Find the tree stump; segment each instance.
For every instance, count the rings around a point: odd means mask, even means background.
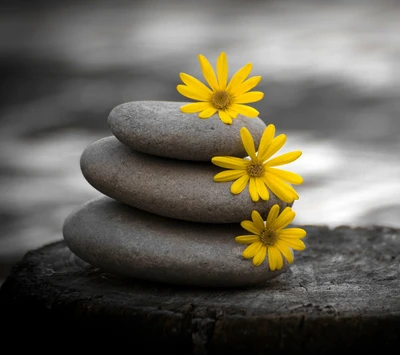
[[[340,227],[333,229],[321,226],[301,226],[307,231],[306,250],[295,254],[295,262],[287,272],[264,284],[254,287],[227,289],[188,288],[139,281],[105,273],[78,258],[60,241],[27,253],[22,261],[15,266],[0,290],[1,322],[6,329],[2,331],[2,345],[16,344],[13,339],[54,339],[63,350],[67,346],[77,349],[103,349],[108,344],[115,349],[121,345],[134,354],[140,344],[145,350],[138,353],[233,354],[239,353],[262,354],[322,354],[342,352],[346,350],[365,351],[378,350],[382,352],[400,344],[400,278],[400,229],[382,227],[360,228]],[[29,342],[29,348],[33,348],[35,343]]]

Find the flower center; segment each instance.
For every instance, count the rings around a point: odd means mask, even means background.
[[[228,92],[224,91],[217,91],[212,95],[211,99],[211,103],[213,107],[219,110],[224,110],[228,108],[231,104],[231,97]]]
[[[260,240],[266,245],[271,246],[275,245],[276,241],[277,241],[277,237],[276,233],[274,229],[265,229],[261,232],[260,236]]]
[[[261,163],[260,163],[253,162],[248,165],[247,170],[248,174],[252,177],[259,177],[263,176],[264,172],[265,172],[264,167]]]

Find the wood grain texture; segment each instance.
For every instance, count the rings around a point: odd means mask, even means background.
[[[357,228],[341,227],[332,230],[322,226],[302,226],[307,232],[305,251],[295,254],[295,262],[287,272],[261,286],[230,289],[213,289],[185,288],[137,281],[105,273],[91,266],[72,254],[63,241],[57,242],[27,253],[23,260],[15,266],[0,290],[0,307],[2,323],[7,325],[8,335],[49,337],[63,342],[64,346],[96,348],[128,346],[135,350],[138,344],[143,344],[146,350],[137,353],[163,353],[216,354],[220,353],[285,354],[337,353],[346,350],[362,351],[389,350],[391,346],[400,345],[400,262],[400,230],[386,227]]]

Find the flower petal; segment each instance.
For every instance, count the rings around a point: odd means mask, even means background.
[[[255,91],[251,92],[247,92],[237,97],[236,96],[235,103],[239,104],[246,103],[250,103],[259,101],[264,97],[264,93],[259,91]]]
[[[240,104],[233,104],[232,107],[235,110],[240,114],[249,118],[254,118],[258,116],[259,115],[259,111],[249,106]]]
[[[238,112],[237,112],[230,107],[226,109],[226,112],[234,119],[236,119],[238,115]]]
[[[294,198],[287,187],[288,186],[289,186],[287,183],[283,182],[274,176],[270,174],[266,173],[263,179],[264,182],[267,186],[277,197],[283,201],[288,203],[292,203],[294,200]]]
[[[253,265],[256,266],[257,266],[261,265],[264,260],[265,260],[267,248],[266,245],[265,246],[264,243],[255,255],[253,259]]]
[[[247,128],[243,126],[240,130],[240,134],[243,145],[247,153],[253,161],[257,160],[256,152],[255,151],[254,142],[251,134]]]
[[[217,182],[225,182],[235,180],[241,177],[246,174],[246,171],[242,170],[227,170],[219,173],[214,176],[214,181]]]
[[[268,249],[268,256],[269,264],[271,271],[278,270],[282,268],[283,264],[282,255],[279,250],[275,247],[274,246],[270,246]]]
[[[246,186],[249,179],[249,176],[246,174],[241,177],[232,184],[230,190],[232,194],[238,194],[242,192]]]
[[[232,119],[230,115],[225,111],[221,110],[219,110],[218,113],[219,113],[219,117],[223,123],[224,123],[228,125],[232,124]]]
[[[306,232],[304,229],[300,228],[285,228],[287,229],[283,229],[278,232],[278,236],[281,236],[285,238],[286,239],[291,238],[295,238],[300,239],[305,237],[306,236]]]
[[[283,180],[292,184],[294,184],[298,185],[303,183],[303,178],[299,175],[295,173],[283,170],[270,167],[269,168],[268,166],[267,171],[268,172]]]
[[[207,102],[198,102],[194,103],[190,103],[185,105],[180,108],[182,112],[187,113],[194,113],[206,110],[206,109],[211,108],[210,104]]]
[[[294,151],[292,152],[286,153],[279,156],[266,162],[266,164],[265,165],[269,167],[271,166],[275,166],[284,165],[292,162],[299,158],[302,154],[302,152],[300,151]]]
[[[236,90],[239,85],[243,83],[243,81],[247,78],[250,73],[252,69],[252,63],[248,63],[236,72],[231,79],[228,85],[227,90],[228,91],[232,91],[230,92],[235,93]]]
[[[201,81],[194,77],[188,74],[184,73],[180,73],[180,77],[183,82],[190,88],[194,90],[198,91],[205,95],[211,96],[212,95],[212,91],[204,84]]]
[[[263,230],[265,226],[264,225],[264,221],[259,212],[255,210],[253,210],[251,216],[252,219],[254,224],[256,225],[259,230],[259,231]]]
[[[263,244],[262,242],[258,241],[248,246],[242,253],[243,257],[248,259],[254,257],[260,249]]]
[[[249,188],[249,193],[251,198],[253,202],[258,202],[260,198],[260,196],[259,196],[256,184],[256,178],[252,177],[250,177]]]
[[[268,183],[272,191],[274,187],[275,188],[277,193],[287,196],[288,200],[287,202],[293,202],[293,200],[298,200],[299,196],[294,188],[283,180],[279,178],[267,171],[265,174],[266,179],[268,179]]]
[[[286,135],[282,134],[281,134],[274,138],[273,138],[270,144],[265,152],[259,153],[259,158],[261,161],[265,161],[268,159],[278,151],[286,142]]]
[[[290,264],[293,263],[294,259],[294,257],[292,249],[287,246],[286,243],[285,243],[278,239],[275,245],[283,255]]]
[[[276,219],[279,213],[279,211],[280,209],[278,204],[276,204],[270,209],[266,222],[266,228],[271,228]]]
[[[199,114],[199,118],[200,118],[204,119],[209,118],[214,115],[217,110],[218,109],[212,108],[214,107],[210,107],[204,110]]]
[[[224,156],[216,156],[211,159],[212,163],[220,167],[229,169],[246,170],[249,163],[249,161],[245,159],[236,157]]]
[[[178,85],[177,88],[178,92],[184,96],[189,98],[192,99],[200,101],[208,101],[209,99],[209,95],[207,95],[202,92],[197,90],[192,87],[189,87],[185,85]]]
[[[207,59],[204,56],[200,54],[198,57],[203,75],[207,82],[210,86],[213,91],[217,91],[219,88],[215,73],[211,65]]]
[[[257,156],[260,161],[264,161],[266,160],[264,156],[272,142],[275,132],[275,127],[273,124],[269,124],[265,129],[261,138],[257,154]]]
[[[275,248],[277,249],[279,254],[278,255],[277,260],[276,269],[279,270],[283,267],[283,258],[282,253],[278,250],[280,249]]]
[[[305,249],[306,247],[303,241],[299,239],[291,239],[281,238],[283,239],[279,239],[289,247],[295,250],[301,251]]]
[[[257,86],[259,82],[260,82],[262,77],[260,76],[255,76],[248,79],[238,86],[237,85],[237,89],[233,92],[232,92],[235,96],[239,96],[246,92],[250,91],[252,89],[256,86]]]
[[[235,237],[235,241],[241,244],[249,244],[254,243],[260,241],[260,237],[257,235],[241,235],[243,236],[239,236]]]
[[[276,222],[272,225],[275,230],[277,231],[285,227],[291,223],[295,217],[296,214],[295,213],[290,207],[286,207],[281,213],[275,221]]]
[[[225,90],[227,84],[228,76],[228,65],[226,53],[222,52],[218,58],[217,63],[217,71],[219,87],[221,90]]]
[[[256,188],[258,193],[261,198],[262,199],[266,201],[269,200],[269,193],[267,188],[262,178],[255,178]]]
[[[254,235],[259,235],[261,231],[253,221],[247,220],[245,220],[241,222],[241,227],[245,229],[251,233],[256,234]]]

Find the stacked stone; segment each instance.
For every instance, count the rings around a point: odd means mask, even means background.
[[[67,246],[80,258],[106,272],[152,281],[190,286],[227,287],[259,284],[279,275],[289,269],[286,262],[281,270],[270,271],[267,261],[257,268],[241,256],[245,246],[235,243],[235,236],[250,234],[240,226],[240,222],[251,218],[251,210],[257,210],[264,218],[274,204],[279,204],[281,209],[288,205],[270,192],[270,201],[251,202],[247,187],[240,195],[233,195],[230,191],[230,182],[214,182],[213,176],[223,170],[210,162],[213,156],[230,156],[243,157],[247,155],[240,138],[240,129],[245,126],[251,133],[257,148],[266,124],[259,118],[249,118],[240,116],[230,125],[225,125],[216,115],[208,119],[201,119],[195,114],[185,114],[179,111],[184,102],[138,101],[121,104],[113,109],[107,119],[113,135],[94,142],[85,149],[81,157],[81,170],[86,180],[103,195],[80,206],[67,217],[64,224],[63,233]]]

